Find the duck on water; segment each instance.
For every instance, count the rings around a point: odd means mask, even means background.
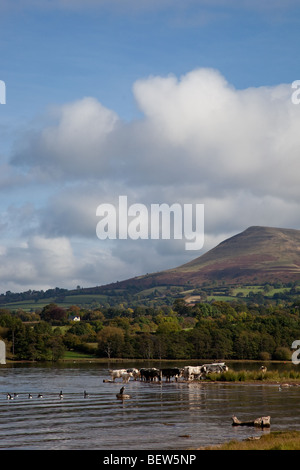
[[[129,399],[130,397],[130,395],[124,393],[125,388],[124,386],[119,390],[121,391],[117,394],[116,395],[117,398],[120,399]]]

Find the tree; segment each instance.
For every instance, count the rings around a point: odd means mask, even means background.
[[[96,334],[94,330],[90,324],[89,323],[77,322],[68,330],[68,333],[80,336],[86,341],[94,341],[96,338]]]
[[[186,315],[190,315],[190,311],[191,309],[186,303],[184,299],[176,299],[173,304],[173,310],[179,314],[184,316]]]
[[[65,350],[63,342],[61,337],[57,335],[54,335],[48,340],[47,345],[48,347],[51,352],[51,359],[54,363],[55,362],[62,358],[64,354]]]
[[[75,317],[80,316],[80,311],[81,313],[80,307],[79,307],[75,305],[71,305],[67,310],[67,312],[66,312],[68,316],[72,316]]]
[[[198,324],[198,327],[194,328],[188,332],[187,341],[193,348],[193,354],[192,352],[194,358],[210,358],[211,354],[212,340],[209,329],[204,326],[200,328]]]
[[[181,329],[178,319],[174,316],[164,316],[160,315],[157,319],[158,320],[158,324],[156,332],[157,334],[170,335],[173,333],[180,331]]]
[[[61,323],[67,320],[67,314],[65,310],[54,303],[52,303],[47,305],[41,310],[40,316],[42,320],[51,322],[56,323]]]
[[[261,336],[258,332],[246,331],[242,330],[236,337],[234,343],[234,348],[237,359],[258,359],[260,350]]]
[[[289,348],[285,347],[277,347],[273,355],[273,359],[277,360],[288,361],[291,359],[291,352]]]
[[[211,331],[212,342],[211,351],[211,359],[230,358],[232,355],[232,351],[233,347],[230,330],[213,328]]]
[[[98,355],[103,356],[107,356],[108,358],[113,357],[122,357],[122,348],[124,341],[124,332],[121,328],[110,326],[106,326],[97,334],[98,344]]]

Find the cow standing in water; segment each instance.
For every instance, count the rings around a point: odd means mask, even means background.
[[[203,370],[201,370],[202,366],[185,366],[183,370],[182,375],[184,379],[189,381],[192,380],[199,378],[200,378],[203,373]]]
[[[162,377],[166,377],[166,382],[170,382],[171,381],[171,377],[175,377],[175,380],[176,382],[181,375],[183,370],[178,368],[164,368],[159,371],[161,371],[161,375]]]
[[[111,370],[109,371],[111,378],[111,379],[114,383],[116,378],[121,378],[123,382],[129,382],[130,378],[134,375],[132,373],[127,371],[127,369],[119,369],[115,370]]]
[[[143,368],[141,369],[140,370],[140,377],[142,381],[152,381],[150,382],[157,381],[161,381],[162,377],[161,376],[161,372],[159,369],[153,368]]]
[[[134,380],[138,380],[136,379],[140,378],[140,371],[138,369],[134,368],[129,368],[131,369],[127,369],[127,373],[131,373]]]

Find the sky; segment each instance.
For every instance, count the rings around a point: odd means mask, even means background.
[[[5,85],[0,94],[0,293],[47,289],[57,287],[71,289],[101,285],[178,266],[200,256],[225,239],[255,225],[300,229],[299,203],[300,199],[300,105],[292,85],[299,77],[300,1],[293,0],[0,0],[0,79]],[[109,203],[119,214],[119,196],[127,196],[128,205],[141,204],[150,210],[152,204],[204,206],[204,245],[199,250],[186,250],[185,239],[164,239],[98,238],[96,230],[99,219],[96,208]],[[136,214],[135,222],[146,222]]]

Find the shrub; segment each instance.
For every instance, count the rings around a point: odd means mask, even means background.
[[[267,361],[271,360],[271,354],[269,352],[265,351],[261,351],[259,354],[259,360],[263,361]]]
[[[273,359],[276,360],[287,361],[291,360],[291,352],[289,348],[285,347],[277,347],[273,355]]]

